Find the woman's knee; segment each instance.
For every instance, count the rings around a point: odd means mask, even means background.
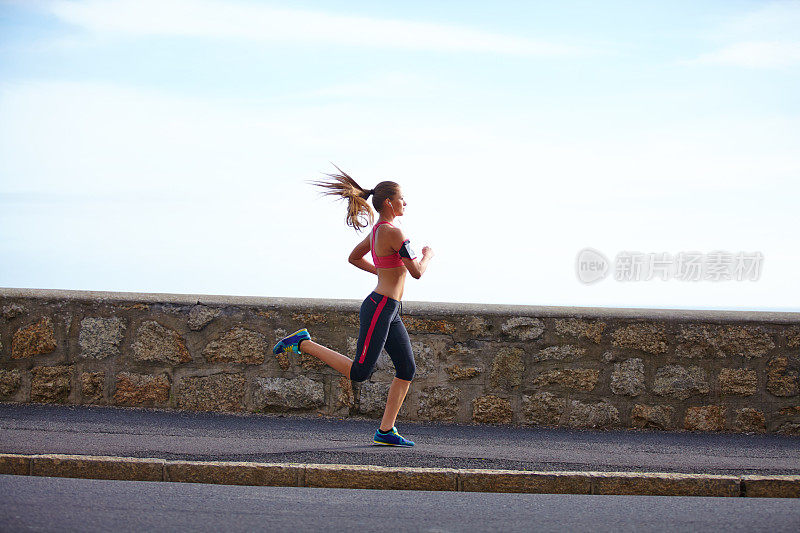
[[[408,381],[412,381],[415,375],[416,371],[416,367],[414,362],[410,361],[405,365],[401,368],[397,369],[395,377],[404,380]]]
[[[366,367],[361,366],[353,365],[350,371],[350,377],[351,381],[360,382],[367,381],[365,380],[369,379],[372,373],[371,369]]]

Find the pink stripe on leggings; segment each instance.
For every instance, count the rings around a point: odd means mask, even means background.
[[[369,344],[375,325],[380,314],[385,304],[387,297],[383,296],[375,311],[371,320],[370,326],[367,333],[361,355],[359,359],[359,364],[363,363],[366,355]]]

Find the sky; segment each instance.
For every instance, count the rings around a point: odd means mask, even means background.
[[[351,249],[366,235],[345,225],[345,206],[308,184],[341,167],[367,189],[386,179],[400,183],[408,206],[399,224],[417,251],[430,245],[436,254],[421,280],[407,279],[403,300],[563,306],[800,311],[798,228],[800,224],[800,1],[606,2],[361,2],[210,0],[0,1],[0,287],[351,299],[361,299],[375,287],[376,278],[346,262]],[[627,254],[711,254],[716,251],[761,255],[757,277],[743,280],[615,279],[618,258]],[[579,279],[577,257],[586,247],[605,255],[611,274],[590,284]]]

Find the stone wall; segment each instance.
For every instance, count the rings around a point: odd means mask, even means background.
[[[410,334],[418,371],[400,415],[404,420],[526,424],[547,426],[784,433],[800,436],[800,313],[770,313],[513,306],[403,302],[403,320]],[[270,348],[283,335],[307,326],[314,340],[353,357],[358,329],[358,300],[316,300],[8,289],[0,289],[0,401],[129,406],[236,412],[271,412],[376,417],[381,414],[394,368],[384,352],[372,379],[354,384],[309,355],[274,357]]]

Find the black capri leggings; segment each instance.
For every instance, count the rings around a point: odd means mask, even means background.
[[[415,363],[409,336],[400,316],[402,306],[401,302],[373,291],[363,302],[360,309],[360,327],[356,355],[350,371],[350,379],[359,382],[367,380],[373,373],[380,353],[383,348],[387,351],[395,367],[395,376],[400,379],[411,381],[415,373]]]

